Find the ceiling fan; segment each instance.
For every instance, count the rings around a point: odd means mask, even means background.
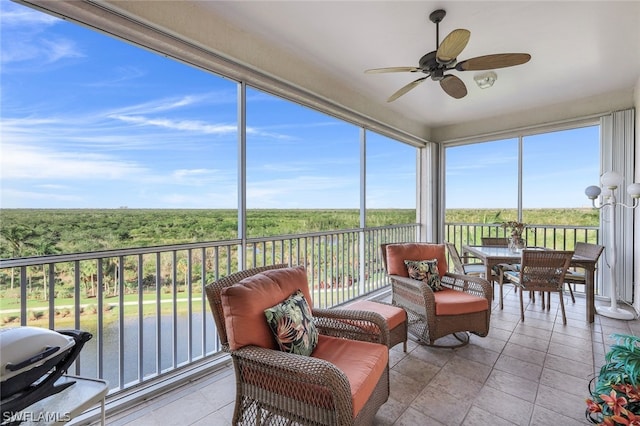
[[[413,72],[421,72],[427,75],[405,85],[389,97],[387,101],[392,102],[408,92],[430,77],[435,81],[439,81],[442,88],[447,94],[454,98],[459,99],[467,95],[467,89],[463,81],[453,74],[444,74],[449,70],[463,71],[475,71],[496,69],[524,64],[530,60],[531,55],[524,53],[508,53],[484,55],[457,62],[457,57],[467,45],[470,37],[470,31],[463,29],[455,29],[439,44],[439,24],[446,15],[446,10],[439,9],[429,14],[429,19],[436,24],[436,50],[428,53],[420,58],[418,67],[394,67],[370,69],[364,73]]]

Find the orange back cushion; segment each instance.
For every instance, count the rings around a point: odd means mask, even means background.
[[[441,278],[447,271],[447,264],[445,246],[444,244],[421,243],[407,243],[403,244],[390,244],[386,246],[387,263],[388,275],[397,275],[405,277],[409,276],[404,260],[424,260],[437,259],[438,263],[438,271]]]
[[[264,310],[273,306],[284,300],[297,290],[301,290],[309,305],[312,306],[312,301],[309,289],[306,271],[303,266],[275,269],[262,272],[244,279],[238,283],[223,289],[221,293],[221,299],[229,346],[232,351],[248,345],[254,345],[266,348],[277,349],[276,342],[266,320]]]

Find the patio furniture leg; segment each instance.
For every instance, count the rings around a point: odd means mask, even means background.
[[[573,291],[571,285],[571,283],[567,283],[568,289],[569,287],[570,294],[572,301],[572,303],[575,303],[575,299]]]
[[[562,288],[559,293],[561,309],[562,313],[563,320],[563,324],[566,325],[567,323],[565,310]]]
[[[525,322],[524,321],[524,311],[523,296],[523,292],[521,288],[520,295],[520,303],[521,317],[521,321]]]
[[[499,284],[499,288],[500,306],[501,311],[503,308],[503,277],[502,272],[501,272],[499,280],[500,280]]]

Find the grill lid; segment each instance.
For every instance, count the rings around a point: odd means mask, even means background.
[[[24,326],[19,327],[0,329],[0,351],[2,355],[0,362],[0,381],[5,381],[23,372],[42,365],[49,359],[71,348],[75,343],[75,339],[71,336],[64,335],[52,330],[36,327]]]

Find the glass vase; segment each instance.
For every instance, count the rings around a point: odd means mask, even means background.
[[[508,245],[509,251],[512,253],[521,253],[522,251],[525,247],[525,243],[523,239],[521,237],[517,236],[513,236],[509,238]]]

